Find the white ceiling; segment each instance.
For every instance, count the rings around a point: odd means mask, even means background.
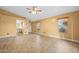
[[[0,8],[1,8],[8,11],[21,16],[25,17],[30,20],[32,21],[39,20],[44,18],[48,18],[49,17],[58,15],[66,13],[75,11],[79,10],[79,7],[77,6],[39,6],[39,9],[40,7],[43,11],[41,13],[34,15],[36,14],[29,14],[27,9],[25,9],[29,6],[0,6]]]

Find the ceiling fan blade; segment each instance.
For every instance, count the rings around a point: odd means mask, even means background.
[[[32,13],[30,10],[29,13]]]
[[[42,12],[42,10],[35,10],[38,12]]]
[[[26,8],[28,10],[32,10],[30,8]]]

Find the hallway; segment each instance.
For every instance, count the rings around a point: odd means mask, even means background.
[[[31,53],[53,53],[51,52],[55,53],[59,53],[57,52],[62,53],[66,53],[64,52],[68,53],[72,53],[70,52],[74,53],[79,52],[79,43],[75,43],[73,42],[67,41],[60,39],[53,38],[45,36],[34,34],[28,34],[19,36],[15,37],[11,37],[5,38],[0,39],[0,52],[7,52],[18,53],[16,52],[20,53],[18,52],[23,53],[23,52],[26,53],[24,52]]]

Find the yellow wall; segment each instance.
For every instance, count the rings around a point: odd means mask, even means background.
[[[28,20],[22,17],[10,14],[8,13],[10,12],[0,10],[0,36],[3,36],[8,34],[9,32],[9,35],[16,35],[16,20],[22,20],[25,24],[25,25],[30,22],[26,21]],[[28,29],[23,29],[23,32],[24,34],[27,30]],[[5,12],[7,13],[4,13]]]
[[[31,25],[32,33],[35,33],[36,31],[36,25],[35,27],[36,23],[37,22],[31,22]]]
[[[79,40],[79,12],[76,14],[75,15],[73,22],[73,39],[75,39]]]
[[[52,35],[58,37],[59,37],[58,27],[57,24],[57,20],[56,20],[53,18],[48,18],[48,19],[40,21],[41,25],[41,27],[40,32],[48,35]]]
[[[12,34],[10,35],[15,35],[16,33],[16,28],[15,30],[16,26],[16,18],[7,16],[5,15],[1,15],[0,13],[0,35],[7,35],[7,33]]]
[[[32,27],[33,27],[33,32],[35,32],[36,30],[35,26],[33,26],[34,25],[38,22],[40,22],[41,25],[41,28],[40,28],[40,33],[42,33],[47,35],[51,35],[55,37],[63,37],[61,36],[62,33],[61,33],[58,30],[57,20],[58,18],[64,18],[64,17],[68,17],[68,28],[66,33],[63,33],[64,36],[65,36],[65,38],[68,38],[68,39],[76,39],[76,38],[79,39],[79,11],[73,12],[72,13],[63,14],[63,15],[55,16],[55,17],[50,17],[50,18],[43,19],[39,21],[33,22]],[[75,21],[75,20],[77,20]],[[75,23],[76,23],[76,24]],[[75,25],[74,24],[75,24]],[[77,26],[76,26],[77,25]]]

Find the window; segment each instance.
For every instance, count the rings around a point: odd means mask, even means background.
[[[67,29],[68,25],[67,27],[68,23],[68,18],[62,18],[58,19],[58,26],[59,32],[67,32]]]

